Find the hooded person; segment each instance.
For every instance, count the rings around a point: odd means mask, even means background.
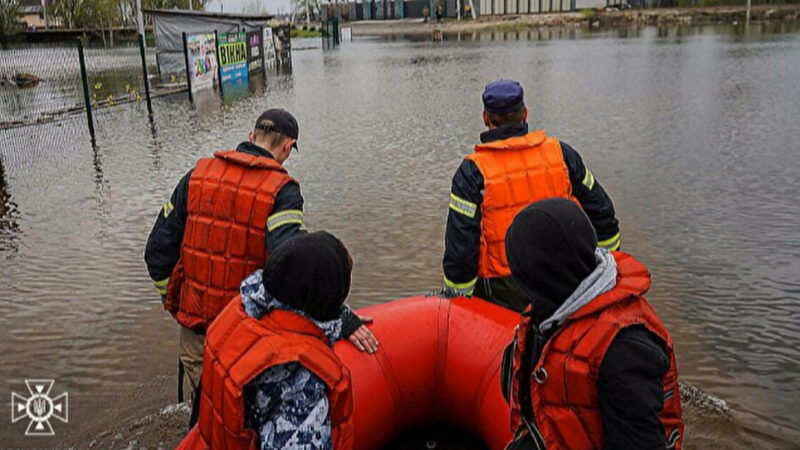
[[[327,231],[296,235],[288,239],[271,253],[263,270],[256,271],[242,282],[239,296],[232,300],[210,327],[205,342],[203,377],[201,383],[197,423],[178,448],[216,448],[222,445],[229,449],[349,449],[353,447],[352,396],[349,372],[332,350],[333,343],[342,338],[343,326],[353,313],[345,303],[350,287],[352,260],[344,245]]]
[[[503,393],[511,407],[511,426],[514,437],[507,449],[547,448],[552,449],[627,448],[646,449],[682,448],[683,424],[673,343],[663,323],[643,296],[650,286],[650,274],[644,266],[630,255],[598,247],[596,234],[588,217],[577,205],[566,199],[552,198],[533,203],[516,215],[505,236],[505,248],[512,276],[530,300],[530,305],[523,313],[514,339],[504,353],[501,380]]]

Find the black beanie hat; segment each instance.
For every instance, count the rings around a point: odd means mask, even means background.
[[[282,303],[303,311],[318,321],[327,321],[337,318],[350,289],[352,261],[347,250],[339,239],[323,230],[312,233],[295,235],[282,243],[270,254],[264,269],[263,283],[267,291]]]
[[[569,200],[561,198],[552,198],[533,203],[520,212],[514,219],[507,232],[505,242],[508,262],[514,278],[532,299],[536,316],[543,318],[549,317],[575,290],[578,286],[597,266],[595,255],[597,239],[593,226],[582,209]]]

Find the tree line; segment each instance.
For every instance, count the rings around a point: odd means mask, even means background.
[[[44,0],[47,14],[51,25],[58,24],[58,28],[73,29],[88,29],[109,30],[121,27],[137,27],[137,21],[136,0]],[[40,5],[39,0],[29,0],[24,3],[19,0],[0,0],[0,36],[8,36],[24,28],[21,14],[23,5]],[[141,0],[142,7],[146,9],[187,9],[190,1],[194,10],[202,10],[208,0]]]

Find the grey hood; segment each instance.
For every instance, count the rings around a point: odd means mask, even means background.
[[[617,275],[617,264],[612,254],[603,248],[597,248],[595,254],[598,264],[594,271],[581,282],[576,289],[553,314],[552,316],[540,324],[539,329],[543,333],[553,328],[558,328],[573,314],[598,296],[610,290],[616,285]]]

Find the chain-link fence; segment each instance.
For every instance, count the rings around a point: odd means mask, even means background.
[[[191,70],[200,67],[194,59],[189,67],[189,56],[184,47],[179,72],[163,73],[157,62],[155,48],[146,49],[143,38],[139,37],[137,41],[119,43],[111,47],[80,40],[56,44],[50,43],[29,43],[6,49],[0,49],[0,131],[83,116],[86,120],[92,141],[94,141],[96,119],[107,115],[102,113],[110,108],[131,104],[138,108],[145,108],[153,116],[150,98],[188,90],[187,73],[201,78],[206,72]],[[242,79],[247,80],[247,71],[259,75],[264,82],[266,66],[285,73],[291,70],[291,44],[289,26],[263,28],[241,36],[245,41],[236,44],[247,50],[238,52],[235,69],[243,72]],[[221,90],[221,82],[231,77],[226,66],[221,70],[212,84]],[[216,58],[216,48],[208,55],[199,55],[200,59]],[[257,91],[259,83],[251,83],[250,89]],[[214,62],[212,71],[216,72],[218,66]]]
[[[83,43],[78,41],[56,44],[23,44],[18,47],[0,51],[0,129],[4,129],[61,120],[76,114],[83,114],[87,110],[85,101],[87,91],[91,109],[95,111],[128,103],[146,103],[147,95],[142,60],[143,54],[140,42],[128,42],[109,47]],[[147,49],[144,54],[148,72],[152,78],[157,72],[154,49]],[[84,87],[81,63],[81,50],[85,69],[86,93]],[[168,92],[185,89],[185,85],[169,87]]]
[[[146,101],[145,82],[139,45],[132,43],[121,47],[105,48],[85,47],[84,52],[88,83],[93,110],[134,102],[139,103]],[[157,73],[154,51],[145,52],[148,73],[153,74]]]
[[[63,115],[83,111],[83,98],[78,51],[76,43],[66,43],[61,45],[48,44],[36,45],[27,45],[23,47],[0,50],[0,128],[52,121]]]

